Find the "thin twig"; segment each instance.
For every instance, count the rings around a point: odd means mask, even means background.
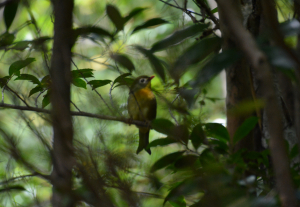
[[[38,109],[38,106],[37,101],[41,94],[45,92],[45,91],[49,89],[47,88],[45,89],[39,93],[35,100],[35,105]]]
[[[174,120],[177,126],[179,125],[179,124],[171,110],[170,106],[169,108],[169,112],[171,116]],[[172,105],[179,97],[179,93],[171,103]]]
[[[169,3],[162,0],[158,0],[172,7],[182,10],[183,12],[197,14],[195,15],[204,16],[202,14],[188,10],[185,10],[185,9],[174,5]]]
[[[80,112],[82,111],[74,104],[76,103],[74,103],[71,101],[70,101],[76,109]]]
[[[22,98],[13,90],[9,87],[8,86],[7,84],[6,87],[8,89],[20,99],[28,108],[29,106],[26,101]]]

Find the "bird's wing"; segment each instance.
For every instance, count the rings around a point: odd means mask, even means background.
[[[154,98],[149,100],[149,108],[147,112],[147,115],[146,116],[148,120],[154,120],[156,118],[157,104],[155,96]]]

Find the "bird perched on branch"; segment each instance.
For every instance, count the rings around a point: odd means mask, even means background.
[[[149,124],[153,120],[156,118],[156,114],[157,104],[155,96],[151,89],[151,81],[155,76],[147,77],[149,76],[141,76],[136,78],[130,88],[130,93],[128,100],[128,111],[131,119],[135,120],[144,121]],[[138,148],[136,152],[137,154],[144,149],[151,155],[151,150],[146,148],[149,143],[149,137],[150,127],[139,127],[139,144]]]

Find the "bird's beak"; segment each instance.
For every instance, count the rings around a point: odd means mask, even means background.
[[[151,80],[156,76],[152,76],[148,79]]]

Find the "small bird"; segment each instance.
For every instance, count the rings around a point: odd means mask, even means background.
[[[130,91],[128,101],[128,111],[131,119],[136,120],[148,122],[148,123],[156,118],[156,114],[157,104],[155,96],[151,89],[151,80],[155,77],[151,75],[151,77],[143,75],[135,79],[131,87],[130,86]],[[136,152],[137,154],[144,149],[151,155],[151,150],[146,148],[149,143],[149,134],[150,130],[149,127],[139,127],[139,144],[138,148]]]

